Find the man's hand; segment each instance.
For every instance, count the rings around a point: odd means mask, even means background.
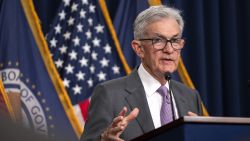
[[[199,116],[197,114],[190,111],[188,111],[187,115],[190,116]]]
[[[125,129],[129,123],[129,122],[133,120],[138,116],[139,110],[138,108],[134,108],[133,111],[130,112],[129,115],[126,116],[127,111],[128,111],[126,107],[123,107],[123,108],[117,117],[113,119],[113,121],[109,126],[101,135],[101,141],[111,141],[109,140],[118,141],[123,141],[120,137],[120,136]]]

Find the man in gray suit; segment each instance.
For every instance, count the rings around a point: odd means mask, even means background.
[[[81,140],[85,141],[90,140],[100,140],[105,141],[112,140],[119,141],[132,139],[164,125],[163,120],[165,118],[169,119],[167,123],[186,115],[202,115],[201,102],[199,95],[197,91],[189,88],[178,82],[173,80],[167,82],[166,74],[176,71],[178,64],[181,50],[184,45],[184,39],[182,39],[182,34],[184,23],[179,10],[163,6],[152,6],[139,14],[134,23],[134,39],[131,44],[134,51],[141,58],[141,63],[139,67],[135,68],[131,74],[125,77],[112,80],[98,85],[95,89],[92,96],[85,128]],[[165,97],[172,98],[167,102],[171,106],[164,114],[165,106]],[[159,90],[160,87],[165,87],[167,95],[163,96]]]

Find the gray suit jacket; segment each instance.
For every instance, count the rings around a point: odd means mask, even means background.
[[[137,118],[131,122],[129,124],[123,133],[122,132],[121,138],[125,140],[130,140],[143,134],[150,131],[155,129],[148,105],[147,103],[145,91],[136,68],[130,75],[120,78],[105,82],[96,86],[91,99],[91,102],[88,113],[88,117],[81,140],[84,141],[100,140],[100,135],[109,125],[112,121],[119,113],[125,105],[128,109],[128,113],[135,107],[139,108],[139,114]],[[177,81],[171,80],[170,86],[173,92],[173,93],[178,111],[179,117],[186,116],[188,111],[191,111],[200,115],[202,114],[201,105],[201,101],[198,92],[187,87]]]

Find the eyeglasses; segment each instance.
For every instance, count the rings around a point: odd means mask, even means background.
[[[148,41],[146,40],[152,41],[152,44],[155,49],[160,50],[165,48],[168,42],[170,43],[172,48],[175,50],[179,50],[183,48],[183,44],[182,46],[181,43],[183,40],[182,38],[175,38],[169,39],[158,37],[154,37],[156,38],[152,38],[138,39],[141,41]]]

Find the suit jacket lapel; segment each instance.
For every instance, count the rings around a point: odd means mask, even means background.
[[[170,86],[172,90],[173,94],[176,104],[179,116],[180,117],[182,117],[188,114],[187,113],[188,110],[187,110],[189,106],[187,101],[186,100],[185,95],[183,95],[183,93],[180,89],[179,90],[176,86],[174,81],[172,80],[170,84]]]
[[[150,111],[148,105],[145,92],[141,81],[137,72],[137,70],[134,70],[128,78],[126,87],[126,91],[130,94],[126,97],[126,99],[128,103],[131,107],[130,108],[132,109],[136,107],[139,109],[139,114],[137,118],[136,119],[143,131],[145,133],[154,129],[154,126]]]

